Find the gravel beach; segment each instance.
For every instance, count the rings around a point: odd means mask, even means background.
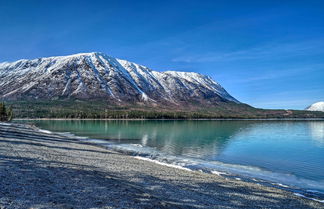
[[[113,208],[295,208],[324,208],[324,205],[318,202],[299,197],[290,192],[275,188],[228,178],[216,175],[174,168],[139,159],[69,137],[42,131],[33,126],[17,124],[0,123],[0,208]]]

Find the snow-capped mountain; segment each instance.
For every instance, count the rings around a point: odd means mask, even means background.
[[[324,102],[317,102],[313,104],[306,108],[306,110],[313,111],[323,111],[324,113]]]
[[[154,71],[144,66],[124,60],[117,59],[106,55],[102,53],[83,53],[74,55],[43,58],[28,60],[21,60],[9,63],[0,63],[0,99],[10,100],[35,99],[42,99],[47,100],[71,98],[82,99],[102,99],[110,103],[125,103],[168,104],[182,105],[187,103],[202,104],[213,104],[219,102],[232,102],[239,103],[236,99],[229,95],[222,86],[207,76],[191,72],[184,72],[168,71],[162,72]]]

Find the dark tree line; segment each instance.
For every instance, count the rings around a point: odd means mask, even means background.
[[[13,111],[11,105],[8,109],[4,103],[0,103],[0,121],[11,121],[13,118]]]
[[[324,112],[316,112],[296,110],[270,110],[254,108],[244,104],[222,103],[213,107],[203,107],[195,109],[188,109],[184,108],[174,109],[163,109],[139,106],[117,106],[107,105],[105,101],[77,101],[73,100],[33,101],[27,101],[6,101],[6,105],[14,107],[14,116],[21,118],[68,118],[82,119],[86,118],[93,119],[254,119],[277,118],[281,119],[288,118],[324,118]],[[8,107],[7,110],[0,110],[2,113],[6,113],[5,118],[0,120],[8,120],[12,119],[12,111]]]

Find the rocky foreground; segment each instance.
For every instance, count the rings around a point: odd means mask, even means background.
[[[129,156],[70,138],[55,134],[45,132],[31,126],[25,125],[0,123],[0,208],[324,208],[323,204],[310,200],[298,197],[289,192],[274,188],[227,178],[211,174],[183,170],[164,166],[134,158]]]

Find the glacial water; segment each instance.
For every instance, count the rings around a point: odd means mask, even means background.
[[[39,128],[57,132],[71,133],[77,136],[83,136],[94,142],[120,150],[125,150],[129,153],[193,169],[193,168],[215,172],[226,172],[258,178],[309,190],[324,192],[324,121],[176,121],[154,121],[150,120],[138,121],[118,121],[110,120],[106,121],[92,120],[35,120],[31,121],[20,121],[34,124]]]

